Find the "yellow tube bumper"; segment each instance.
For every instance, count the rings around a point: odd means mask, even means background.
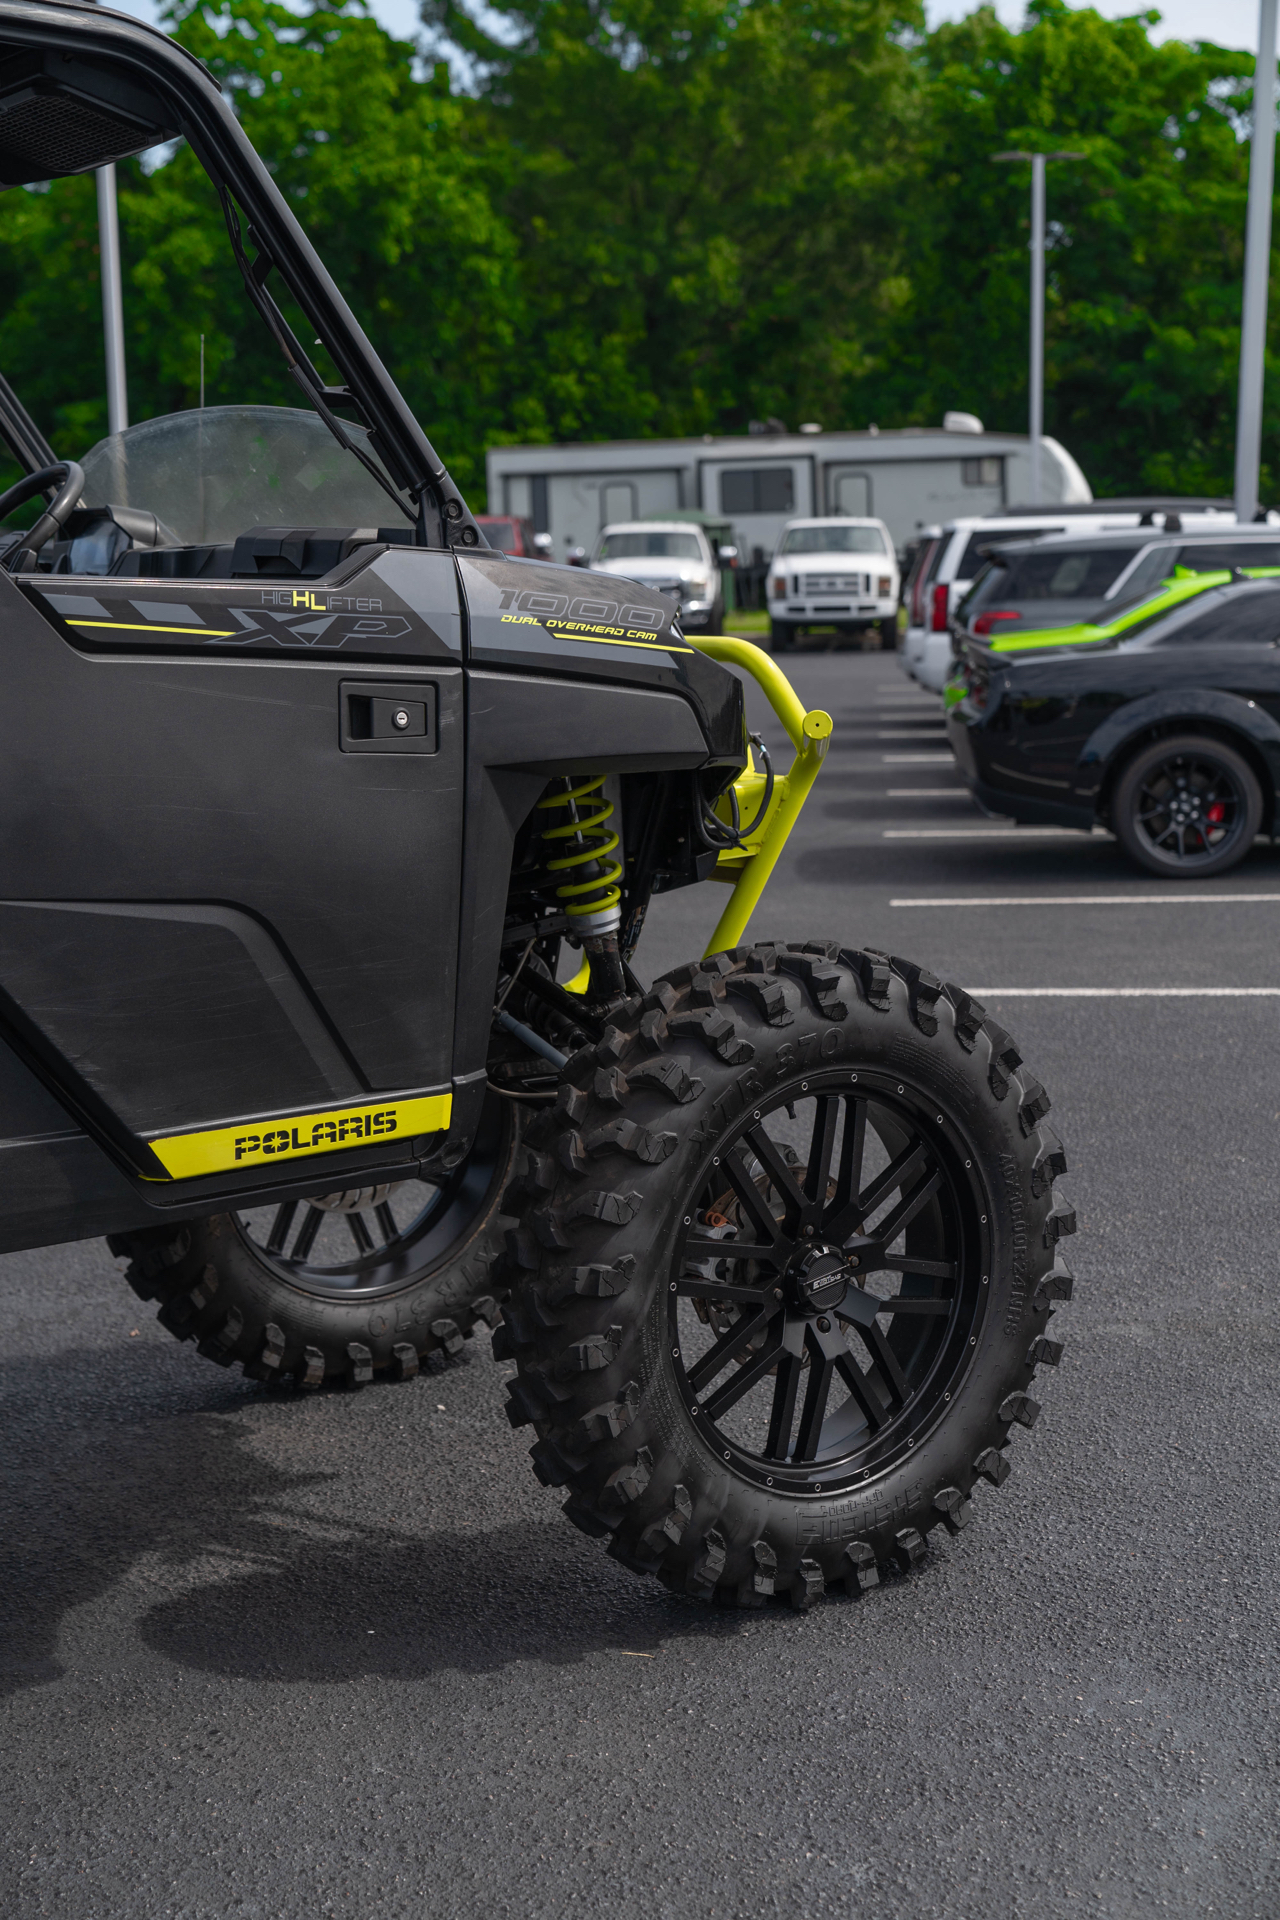
[[[740,667],[752,675],[763,690],[796,750],[789,773],[776,777],[769,809],[742,848],[721,853],[712,877],[732,885],[733,893],[706,948],[704,958],[740,945],[748,923],[825,758],[833,728],[831,717],[821,709],[806,713],[789,681],[771,657],[750,642],[729,637],[687,638],[709,657]],[[750,756],[747,768],[734,784],[740,821],[753,822],[767,784]],[[716,803],[716,812],[726,825],[732,824],[727,795]]]

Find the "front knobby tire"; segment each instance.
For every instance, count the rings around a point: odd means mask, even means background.
[[[459,1355],[477,1323],[498,1324],[502,1284],[496,1272],[511,1219],[504,1211],[504,1194],[513,1174],[521,1121],[516,1103],[493,1094],[487,1102],[471,1153],[437,1185],[410,1182],[344,1192],[111,1237],[108,1245],[126,1264],[126,1278],[141,1299],[157,1301],[159,1323],[180,1340],[195,1340],[200,1354],[224,1366],[238,1362],[254,1380],[316,1388],[328,1381],[360,1386],[379,1376],[396,1381],[414,1377],[423,1363],[438,1369]]]
[[[603,1041],[570,1060],[555,1109],[534,1120],[508,1204],[521,1223],[509,1237],[512,1291],[494,1355],[516,1362],[508,1418],[536,1429],[531,1459],[542,1483],[567,1488],[566,1514],[627,1565],[698,1599],[753,1606],[778,1593],[805,1607],[833,1581],[861,1594],[886,1567],[916,1564],[931,1528],[963,1529],[976,1479],[1003,1482],[1012,1427],[1033,1425],[1040,1409],[1027,1392],[1038,1364],[1056,1364],[1062,1348],[1046,1334],[1053,1300],[1070,1298],[1071,1276],[1057,1244],[1076,1224],[1054,1181],[1066,1168],[1042,1086],[1024,1069],[1016,1045],[968,994],[897,958],[816,943],[757,946],[679,968],[615,1012]]]

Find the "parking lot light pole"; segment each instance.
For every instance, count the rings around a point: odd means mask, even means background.
[[[1041,449],[1043,430],[1045,254],[1046,222],[1046,162],[1084,159],[1084,153],[1060,151],[1045,154],[1022,151],[1011,151],[994,155],[993,159],[999,163],[1030,162],[1032,167],[1031,242],[1029,440],[1031,479],[1031,505],[1040,505]],[[1274,7],[1276,0],[1262,0]]]
[[[1261,429],[1269,286],[1275,135],[1275,87],[1277,44],[1277,0],[1261,0],[1258,51],[1255,66],[1239,372],[1235,488],[1236,521],[1252,522],[1258,510]]]

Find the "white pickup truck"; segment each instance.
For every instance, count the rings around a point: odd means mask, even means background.
[[[590,563],[593,570],[622,575],[671,596],[677,601],[685,630],[719,635],[723,629],[724,601],[717,558],[703,528],[695,523],[655,521],[613,523],[601,529]]]
[[[821,519],[792,519],[785,524],[769,572],[766,592],[773,652],[792,649],[797,636],[813,628],[831,628],[850,636],[875,628],[883,650],[892,651],[896,645],[899,571],[892,541],[883,521],[835,516]]]

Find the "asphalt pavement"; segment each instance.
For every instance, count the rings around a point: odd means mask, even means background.
[[[403,1385],[284,1398],[216,1369],[160,1330],[99,1242],[0,1258],[5,1500],[0,1565],[0,1914],[78,1920],[275,1920],[275,1916],[845,1916],[869,1920],[1045,1920],[1062,1914],[1275,1916],[1279,1910],[1275,1669],[1280,1588],[1276,1274],[1280,852],[1261,845],[1226,879],[1179,887],[1134,872],[1108,837],[1019,833],[975,815],[949,767],[935,700],[912,690],[884,655],[800,654],[786,664],[803,698],[836,718],[833,750],[752,931],[882,946],[980,991],[1052,1094],[1079,1219],[1076,1299],[1054,1322],[1065,1360],[1035,1388],[1045,1414],[1013,1443],[1013,1477],[975,1495],[975,1523],[955,1542],[935,1532],[924,1567],[854,1603],[832,1596],[807,1614],[709,1612],[628,1574],[565,1522],[501,1413],[504,1373],[479,1340],[462,1366]],[[639,958],[649,974],[698,952],[725,896],[709,885],[657,901]]]

